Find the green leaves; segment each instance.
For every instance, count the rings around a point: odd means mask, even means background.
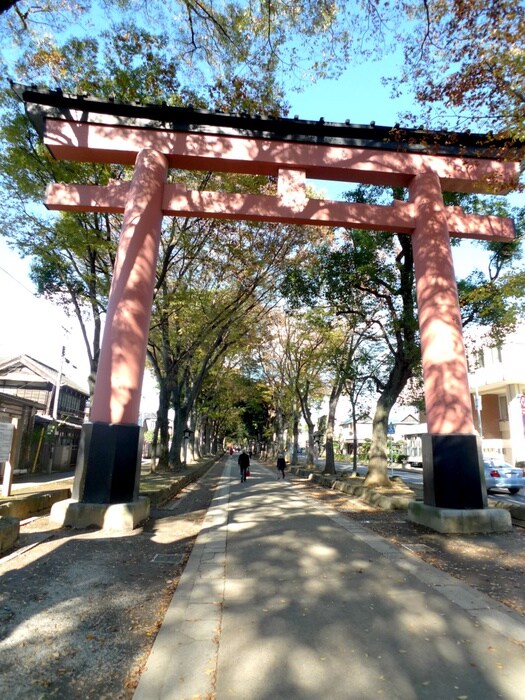
[[[406,32],[403,24],[399,23],[398,37],[404,46],[405,62],[401,81],[412,87],[420,105],[428,116],[439,117],[453,118],[458,127],[475,120],[476,131],[492,129],[497,133],[521,139],[525,136],[523,115],[525,74],[523,25],[525,20],[523,5],[509,0],[466,0],[460,3],[440,0],[425,3],[428,13],[417,14],[414,10],[422,5],[415,0],[404,4],[401,13],[410,12],[415,19]]]

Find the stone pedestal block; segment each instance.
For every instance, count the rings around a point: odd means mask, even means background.
[[[150,511],[150,500],[145,497],[139,497],[137,501],[127,503],[105,504],[79,502],[73,499],[68,499],[54,504],[50,513],[50,521],[62,527],[70,527],[76,529],[84,529],[91,526],[95,526],[108,531],[131,531],[148,518]]]
[[[473,509],[467,510],[439,508],[427,505],[413,500],[408,507],[408,520],[427,527],[441,533],[454,534],[492,534],[512,531],[511,514],[505,509],[493,508]]]

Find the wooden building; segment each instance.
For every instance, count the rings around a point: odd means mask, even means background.
[[[14,423],[16,428],[11,460],[15,471],[41,472],[70,470],[75,467],[82,425],[84,421],[89,393],[58,370],[51,367],[27,355],[0,360],[0,421]]]

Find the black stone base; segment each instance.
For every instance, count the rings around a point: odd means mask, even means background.
[[[132,502],[138,499],[142,446],[142,428],[136,424],[125,425],[97,422],[84,424],[82,431],[72,494],[73,499],[82,503],[103,504],[112,504]]]
[[[487,507],[487,497],[484,478],[480,437],[476,435],[452,434],[447,435],[423,434],[422,439],[424,487],[424,505],[454,509],[479,509]]]

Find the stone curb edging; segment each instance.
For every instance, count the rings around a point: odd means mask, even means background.
[[[403,493],[397,494],[386,494],[376,489],[367,488],[358,483],[353,483],[349,480],[336,478],[332,475],[326,475],[298,467],[291,467],[290,471],[299,476],[307,479],[326,488],[340,491],[356,497],[370,505],[378,507],[385,510],[407,510],[409,503],[415,499],[414,492],[407,488]]]
[[[23,519],[41,512],[49,510],[54,503],[71,497],[71,488],[59,489],[10,497],[8,500],[0,504],[0,516],[15,517],[13,518]]]
[[[494,507],[501,509],[505,509],[509,511],[511,515],[512,524],[519,527],[525,528],[525,505],[512,505],[505,501],[495,501],[493,503]]]
[[[9,550],[14,546],[19,537],[20,523],[19,519],[17,518],[6,516],[2,516],[0,519],[0,555]]]
[[[72,491],[68,488],[26,495],[15,496],[0,504],[0,556],[12,549],[15,545],[19,537],[20,529],[20,521],[34,515],[49,511],[55,503],[69,498]]]
[[[158,489],[152,488],[148,489],[147,484],[148,479],[146,477],[144,487],[140,488],[140,496],[144,496],[148,498],[152,506],[159,507],[168,501],[185,487],[189,484],[197,480],[205,474],[223,455],[207,460],[190,474],[186,474],[181,476],[167,486],[162,486]],[[169,471],[165,474],[169,476]]]
[[[313,471],[300,467],[291,466],[289,470],[302,478],[310,480],[323,487],[337,490],[356,497],[368,504],[386,510],[408,510],[409,503],[417,500],[414,493],[408,488],[406,489],[413,495],[395,495],[385,494],[375,489],[365,488],[360,484],[350,483],[349,480],[336,478],[332,475],[324,475],[317,471]],[[519,527],[525,527],[525,506],[510,504],[504,501],[491,502],[490,507],[508,510],[511,516],[512,524]]]
[[[194,545],[147,661],[146,668],[140,677],[139,683],[133,696],[134,700],[210,698],[215,696],[214,689],[224,597],[226,547],[228,528],[228,516],[232,466],[226,463]]]

